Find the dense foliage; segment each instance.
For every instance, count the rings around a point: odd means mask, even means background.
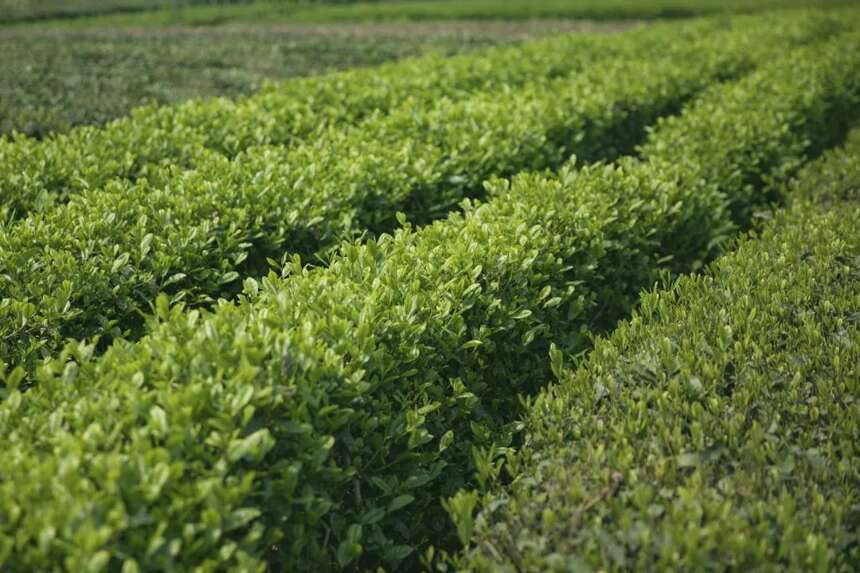
[[[105,128],[83,127],[39,142],[29,138],[0,139],[0,212],[7,218],[19,218],[34,210],[40,210],[81,191],[100,188],[113,178],[144,180],[155,167],[171,165],[190,167],[216,153],[232,157],[251,147],[269,144],[288,145],[316,139],[317,134],[381,115],[394,108],[419,110],[441,99],[459,101],[479,91],[501,91],[531,82],[539,83],[565,76],[611,57],[620,50],[608,39],[593,39],[573,36],[547,40],[518,48],[505,46],[478,56],[420,58],[369,69],[352,70],[335,74],[285,82],[243,99],[213,98],[177,106],[138,108],[130,116],[110,123]],[[644,42],[659,43],[659,32],[644,33]],[[629,52],[635,41],[620,44]]]
[[[793,205],[770,222],[761,237],[750,237],[701,276],[689,277],[645,297],[636,316],[598,343],[587,362],[578,370],[563,370],[560,354],[553,357],[559,382],[531,402],[525,421],[527,436],[524,447],[507,463],[514,483],[484,500],[485,511],[473,521],[474,494],[461,494],[453,503],[461,532],[472,542],[458,567],[478,571],[562,571],[574,566],[584,570],[670,570],[854,571],[860,559],[857,535],[860,524],[860,457],[856,440],[860,432],[860,324],[856,313],[860,305],[860,134],[857,130],[848,145],[807,167],[789,194]]]
[[[253,147],[230,161],[217,154],[202,157],[194,171],[160,170],[151,175],[156,182],[114,183],[73,196],[69,203],[56,205],[0,230],[0,359],[10,367],[31,367],[42,356],[54,354],[67,338],[136,336],[159,291],[193,306],[236,294],[244,277],[265,275],[271,260],[280,260],[285,253],[316,261],[340,239],[353,233],[389,231],[397,225],[397,213],[422,224],[444,214],[461,200],[482,194],[482,180],[526,170],[555,169],[573,153],[581,162],[614,158],[633,149],[645,127],[715,81],[739,75],[787,45],[812,41],[833,32],[832,21],[802,20],[783,27],[761,22],[728,30],[703,31],[697,25],[668,43],[648,34],[617,43],[612,61],[568,76],[504,91],[476,94],[458,101],[446,99],[418,110],[411,103],[350,128],[318,132],[315,140],[291,148]],[[502,77],[505,62],[497,61],[496,72]]]
[[[497,475],[519,410],[516,393],[536,390],[550,368],[544,359],[552,342],[568,353],[587,349],[593,333],[609,328],[663,272],[696,269],[774,197],[806,159],[838,141],[860,102],[860,40],[832,25],[788,26],[784,36],[768,19],[689,41],[720,44],[688,54],[705,79],[690,83],[680,57],[672,67],[659,57],[616,87],[612,73],[586,75],[596,87],[588,103],[608,94],[634,96],[635,107],[611,106],[612,114],[576,116],[576,99],[558,116],[608,121],[575,133],[612,133],[615,114],[641,122],[637,110],[656,115],[709,83],[714,84],[674,118],[658,122],[636,158],[491,181],[486,202],[469,201],[444,221],[342,246],[324,268],[305,268],[294,258],[279,276],[246,280],[239,304],[223,301],[211,311],[169,307],[166,296],[158,299],[150,333],[136,343],[118,342],[99,358],[92,343],[73,343],[37,373],[37,385],[24,392],[23,369],[8,370],[0,416],[0,444],[7,463],[0,465],[0,565],[9,570],[71,569],[324,570],[328,568],[415,565],[416,551],[429,543],[451,543],[451,529],[439,500],[465,486],[488,483]],[[498,113],[540,113],[540,92],[565,80],[556,78],[520,88],[538,103],[508,111],[480,95],[431,106],[423,113],[466,112],[474,100]],[[446,134],[468,133],[472,122],[406,124],[407,139],[444,145]],[[143,235],[133,255],[114,254],[115,277],[126,276],[159,238]],[[731,61],[758,69],[720,85],[711,66]],[[465,183],[446,175],[448,184],[432,190],[447,207]],[[397,123],[398,111],[369,117],[358,130]],[[494,134],[447,157],[508,143]],[[493,169],[502,172],[539,167],[517,149],[517,161]],[[558,158],[546,133],[535,139],[505,133],[514,144],[537,141]],[[775,35],[758,51],[742,39],[758,27],[760,38]],[[148,185],[172,185],[174,174],[157,171]],[[480,156],[467,162],[475,184],[482,175]],[[464,535],[462,496],[450,504]],[[202,159],[229,170],[230,161],[206,153]],[[398,142],[397,130],[390,137],[365,141],[365,146]],[[8,227],[13,234],[32,225],[27,218]],[[598,135],[583,145],[618,145]],[[624,57],[604,69],[625,69]],[[515,101],[517,91],[499,91]]]

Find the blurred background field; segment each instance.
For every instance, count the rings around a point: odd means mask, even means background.
[[[5,55],[0,64],[0,133],[19,132],[38,137],[82,124],[99,124],[126,114],[131,108],[148,103],[174,103],[195,97],[218,96],[235,97],[254,92],[267,80],[279,80],[351,67],[372,65],[431,52],[454,54],[489,45],[514,42],[555,33],[574,31],[613,31],[625,29],[631,24],[583,23],[572,20],[499,22],[399,23],[368,23],[357,25],[240,24],[210,27],[176,26],[114,29],[97,27],[68,29],[31,27],[0,30],[0,51]]]
[[[241,20],[247,21],[281,19],[293,22],[336,22],[414,20],[560,18],[618,19],[623,18],[641,19],[690,17],[720,12],[733,13],[815,6],[830,7],[853,4],[853,0],[754,0],[378,0],[374,1],[330,0],[28,0],[0,0],[0,22],[18,22],[71,17],[116,25],[164,24],[178,21],[210,24]]]
[[[322,1],[185,0],[0,0],[0,135],[21,133],[40,138],[79,125],[102,124],[140,105],[177,103],[190,98],[216,96],[235,97],[251,93],[264,83],[346,68],[371,65],[430,52],[454,54],[494,44],[509,43],[564,32],[609,33],[658,19],[690,17],[724,11],[751,11],[809,6],[808,0],[457,0],[381,0],[374,2]],[[836,6],[855,4],[856,0],[818,0],[817,4]]]

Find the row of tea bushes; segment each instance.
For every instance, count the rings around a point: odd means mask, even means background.
[[[661,37],[652,31],[633,33],[634,38],[616,43],[607,38],[575,36],[554,38],[513,47],[490,49],[485,54],[453,57],[429,56],[367,69],[361,69],[291,81],[267,88],[255,95],[235,100],[220,98],[193,100],[178,106],[146,106],[104,127],[84,127],[40,141],[24,137],[0,139],[0,206],[9,218],[18,218],[87,189],[98,189],[114,178],[135,180],[148,177],[157,166],[172,165],[191,167],[203,163],[213,152],[233,157],[246,148],[264,144],[289,145],[315,139],[320,130],[357,124],[361,119],[402,107],[422,108],[444,98],[457,101],[476,93],[514,88],[526,83],[567,76],[619,54],[651,50]],[[692,25],[686,32],[695,36],[714,25]]]
[[[500,92],[532,82],[546,81],[600,66],[614,57],[648,56],[661,50],[666,37],[693,38],[708,36],[726,26],[721,20],[652,27],[612,38],[573,36],[491,50],[485,55],[469,55],[453,58],[431,57],[415,59],[371,69],[357,70],[293,81],[238,101],[221,98],[192,101],[180,106],[141,108],[128,118],[115,121],[104,128],[86,127],[39,142],[26,138],[0,139],[0,219],[19,218],[87,189],[98,189],[114,178],[136,180],[149,177],[158,166],[173,165],[188,167],[204,164],[213,153],[231,157],[254,145],[287,145],[318,139],[320,131],[347,126],[393,109],[422,109],[444,98],[457,101],[479,92]],[[803,42],[830,30],[851,28],[844,18],[817,12],[805,14],[733,19],[730,25],[742,28],[752,22],[766,20]]]
[[[532,401],[525,419],[525,445],[509,462],[513,485],[488,497],[476,524],[471,509],[478,497],[463,493],[451,505],[469,549],[456,565],[468,571],[562,571],[574,565],[584,570],[668,570],[853,571],[860,562],[860,507],[860,448],[860,321],[860,134],[858,130],[848,145],[805,168],[791,194],[794,204],[768,224],[762,236],[743,239],[736,253],[725,256],[700,276],[685,277],[669,288],[648,294],[634,317],[596,345],[587,362],[578,370],[562,370],[559,354],[555,356],[559,382]]]
[[[705,256],[726,227],[739,196],[759,204],[810,148],[805,144],[826,125],[838,132],[843,107],[860,97],[860,42],[846,37],[789,53],[741,82],[710,93],[708,100],[721,101],[726,124],[686,152],[683,138],[676,147],[677,162],[624,160],[615,166],[592,166],[556,177],[528,175],[493,183],[493,198],[420,230],[404,229],[375,241],[344,247],[325,269],[303,269],[291,264],[282,277],[245,281],[246,295],[239,304],[223,303],[212,312],[169,309],[162,297],[153,331],[137,343],[117,343],[100,359],[86,343],[68,345],[62,357],[40,371],[39,385],[21,393],[12,374],[0,409],[0,443],[6,462],[0,466],[0,565],[11,571],[64,567],[73,570],[194,568],[198,570],[316,570],[408,563],[425,543],[443,541],[450,528],[438,499],[470,484],[475,470],[484,482],[498,471],[497,446],[505,446],[506,422],[516,418],[518,392],[532,390],[547,372],[545,357],[552,340],[569,352],[586,347],[590,332],[609,326],[665,268]],[[682,114],[695,130],[713,110],[706,100]],[[670,147],[679,130],[654,131],[650,145]],[[667,241],[682,227],[691,235],[682,243]],[[751,183],[765,185],[760,194],[744,193]],[[729,125],[758,125],[738,132]]]
[[[280,259],[285,252],[313,260],[349,234],[396,228],[398,211],[419,224],[442,215],[464,198],[479,195],[485,178],[532,169],[555,168],[573,152],[585,160],[614,157],[635,147],[646,126],[727,75],[739,75],[794,33],[762,22],[733,31],[665,42],[655,57],[618,58],[594,70],[500,94],[477,95],[455,103],[444,101],[424,111],[406,110],[370,120],[354,130],[332,130],[314,142],[292,148],[253,148],[232,161],[215,155],[194,171],[165,170],[154,182],[118,182],[73,196],[69,202],[0,228],[0,360],[10,368],[21,365],[29,370],[42,358],[55,352],[68,338],[137,336],[159,291],[193,305],[233,296],[241,289],[241,277],[265,275],[270,259]],[[754,50],[764,36],[774,41]]]

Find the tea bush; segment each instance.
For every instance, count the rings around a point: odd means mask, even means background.
[[[587,347],[592,333],[610,327],[662,273],[700,265],[747,215],[746,203],[763,206],[809,154],[842,136],[846,110],[856,109],[860,92],[860,42],[845,34],[821,44],[790,51],[742,80],[715,88],[673,120],[656,127],[644,149],[647,160],[628,159],[553,175],[530,174],[492,182],[488,202],[465,202],[463,212],[415,231],[409,226],[377,240],[345,245],[326,268],[308,269],[295,260],[282,275],[245,281],[241,303],[221,303],[211,312],[171,307],[160,297],[151,333],[137,343],[118,343],[98,359],[89,343],[69,344],[61,357],[39,369],[37,386],[21,392],[22,370],[7,371],[5,397],[0,407],[0,562],[9,571],[56,568],[83,569],[314,570],[414,563],[415,552],[429,542],[446,543],[450,528],[438,499],[477,481],[489,484],[498,473],[518,408],[516,394],[536,390],[549,368],[544,358],[552,341],[571,353]]]
[[[685,277],[668,288],[648,293],[634,317],[597,344],[582,368],[562,371],[560,355],[555,356],[559,382],[532,401],[525,418],[526,444],[510,461],[513,484],[489,496],[477,521],[469,510],[477,496],[463,493],[454,503],[462,531],[475,534],[455,567],[471,571],[670,570],[853,571],[860,559],[857,535],[860,522],[860,456],[855,439],[860,433],[860,329],[858,323],[860,264],[860,131],[855,131],[848,145],[805,168],[791,192],[792,206],[769,222],[763,235],[744,238],[735,253],[725,256],[700,276]]]
[[[129,117],[113,121],[103,128],[86,126],[39,141],[26,137],[0,138],[0,206],[8,218],[18,218],[86,189],[98,189],[114,178],[136,180],[147,177],[152,170],[162,165],[195,166],[209,156],[207,149],[232,157],[246,148],[266,144],[289,144],[313,139],[327,127],[341,127],[359,122],[362,118],[392,109],[427,106],[444,97],[456,101],[476,92],[514,87],[544,77],[566,76],[616,53],[617,47],[607,41],[570,36],[538,42],[519,48],[496,48],[482,55],[467,55],[451,58],[432,56],[407,60],[370,69],[360,69],[275,84],[254,95],[241,99],[213,98],[194,100],[175,106],[147,106],[134,110]]]
[[[572,152],[585,161],[611,158],[633,149],[647,126],[720,79],[742,74],[788,39],[810,40],[830,30],[817,24],[780,28],[761,21],[727,31],[716,31],[705,37],[681,37],[647,53],[651,40],[630,42],[643,48],[592,70],[510,91],[477,95],[455,102],[445,100],[420,112],[409,108],[367,120],[356,129],[330,129],[311,142],[288,149],[269,147],[251,149],[230,161],[213,153],[194,171],[163,170],[148,181],[110,183],[105,189],[86,191],[61,204],[0,229],[0,358],[10,369],[21,364],[28,369],[57,350],[67,338],[137,336],[158,292],[167,292],[172,300],[197,305],[237,294],[243,277],[266,275],[269,259],[279,260],[285,252],[315,261],[342,238],[364,231],[375,233],[396,228],[398,211],[421,224],[446,213],[464,198],[479,196],[488,177],[559,166]],[[767,34],[775,40],[753,49]]]

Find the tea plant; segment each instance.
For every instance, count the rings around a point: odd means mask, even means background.
[[[475,571],[550,571],[572,564],[586,570],[723,570],[727,569],[853,571],[859,561],[857,500],[860,495],[860,462],[856,442],[860,420],[857,383],[860,378],[860,329],[857,322],[860,240],[860,130],[846,146],[807,167],[790,193],[792,206],[769,223],[763,234],[742,239],[735,253],[723,257],[702,276],[685,277],[669,287],[648,293],[634,317],[597,344],[582,368],[564,371],[559,352],[554,357],[558,383],[531,401],[525,419],[526,443],[508,465],[514,483],[485,498],[480,516],[474,516],[475,494],[462,493],[452,505],[462,528],[470,523],[469,547],[454,568]]]
[[[137,343],[118,343],[98,359],[89,343],[68,344],[63,356],[40,369],[37,386],[22,393],[20,369],[7,373],[5,399],[0,406],[0,446],[8,463],[0,465],[0,562],[9,570],[68,568],[289,570],[414,565],[417,552],[428,543],[445,543],[452,532],[439,499],[478,482],[490,485],[498,475],[519,408],[516,394],[537,390],[550,368],[545,359],[552,341],[571,353],[588,347],[591,333],[610,327],[663,272],[694,268],[709,257],[755,205],[764,206],[807,156],[843,135],[845,111],[856,109],[860,95],[860,43],[846,35],[791,51],[737,82],[718,87],[652,132],[643,158],[553,175],[528,174],[491,183],[488,202],[465,202],[462,212],[418,230],[407,227],[373,241],[345,245],[326,268],[308,269],[295,260],[282,275],[247,281],[241,303],[221,303],[211,312],[173,308],[161,297],[151,332]],[[472,505],[462,497],[448,506],[461,511]],[[460,521],[460,533],[467,539],[470,524]],[[713,419],[733,420],[721,410]]]

